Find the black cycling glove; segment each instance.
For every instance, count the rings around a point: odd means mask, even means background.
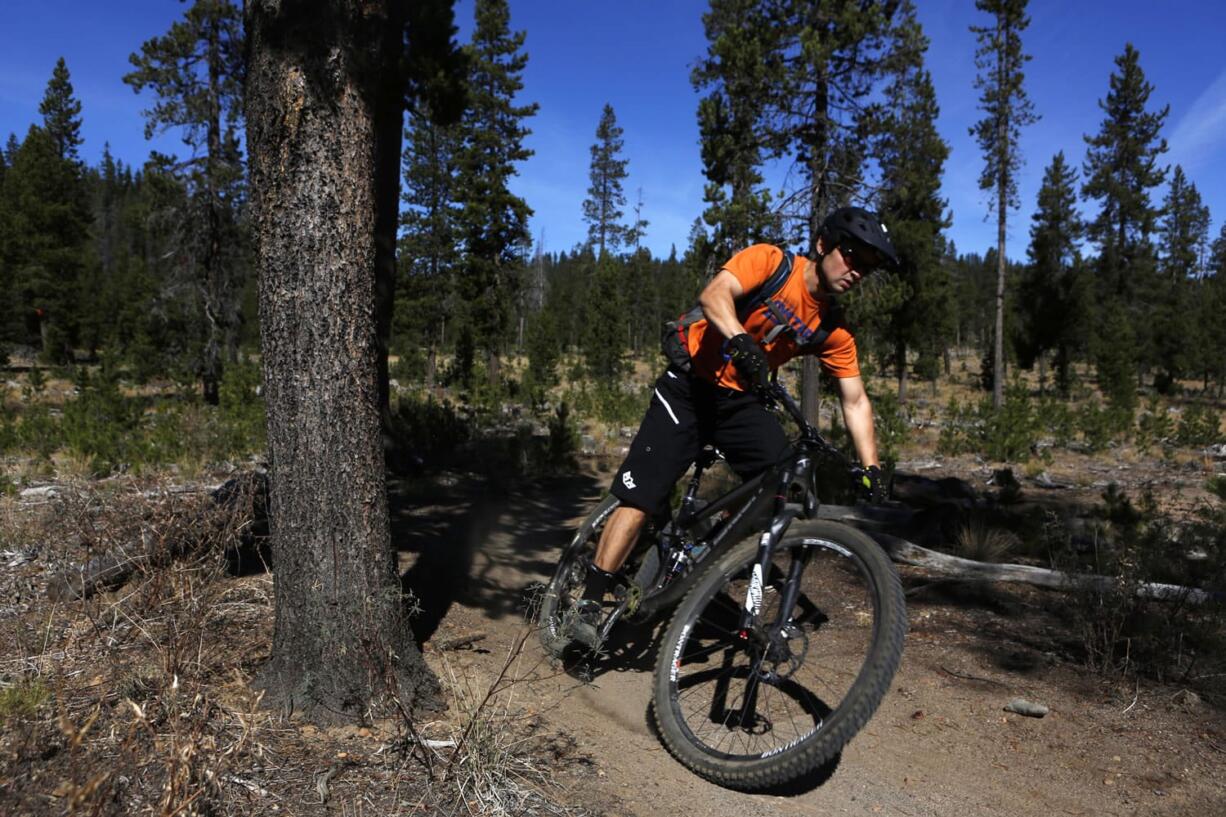
[[[765,352],[748,333],[740,333],[727,341],[726,348],[729,357],[736,367],[738,373],[751,390],[760,393],[768,392],[770,371]]]
[[[872,465],[865,468],[857,468],[853,471],[856,488],[863,499],[871,504],[880,504],[886,500],[886,488],[881,470],[878,465]]]

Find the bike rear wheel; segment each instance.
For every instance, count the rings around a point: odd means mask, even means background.
[[[609,516],[621,502],[613,495],[606,495],[580,526],[572,540],[563,551],[554,574],[541,597],[538,616],[540,642],[547,652],[559,657],[572,640],[563,632],[563,618],[567,612],[582,595],[588,565],[593,558],[603,527]]]
[[[904,596],[895,570],[879,546],[863,533],[841,524],[823,521],[795,522],[778,547],[760,585],[761,601],[753,627],[740,631],[741,613],[752,584],[758,545],[756,537],[745,540],[710,565],[678,607],[660,645],[654,681],[654,714],[668,750],[692,771],[716,783],[735,789],[759,789],[786,783],[812,771],[835,756],[876,711],[900,663],[906,625]],[[779,622],[778,611],[790,571],[799,571],[800,593],[789,621]]]

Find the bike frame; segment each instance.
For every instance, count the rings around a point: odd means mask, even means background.
[[[634,612],[637,617],[651,618],[676,604],[692,586],[700,572],[693,569],[672,581],[667,579],[684,534],[693,532],[699,523],[725,513],[709,532],[694,538],[694,550],[703,549],[695,564],[721,554],[729,547],[757,530],[762,530],[757,557],[757,581],[765,576],[775,550],[795,518],[816,519],[819,502],[816,489],[816,470],[818,457],[830,458],[849,468],[847,460],[809,424],[787,390],[773,382],[767,397],[783,406],[801,430],[792,454],[764,472],[699,509],[694,502],[700,480],[705,470],[719,458],[713,454],[705,454],[697,463],[680,509],[671,522],[672,534],[658,536],[659,568]],[[779,627],[786,623],[798,598],[799,581],[808,557],[807,552],[792,564],[781,606]],[[604,638],[630,606],[626,599],[608,616],[601,633]],[[742,614],[742,631],[747,632],[757,611],[748,598]],[[804,501],[799,504],[787,501],[794,485],[801,486]],[[771,522],[763,529],[760,522],[769,512]]]

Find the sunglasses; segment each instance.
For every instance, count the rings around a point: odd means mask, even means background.
[[[845,241],[839,245],[839,250],[845,261],[850,267],[864,275],[868,275],[879,270],[883,265],[883,260],[880,254],[872,248],[865,245],[858,245]]]

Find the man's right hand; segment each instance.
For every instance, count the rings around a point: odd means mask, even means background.
[[[761,394],[769,389],[770,370],[765,352],[748,333],[739,333],[727,342],[728,353],[739,374],[752,391]]]

